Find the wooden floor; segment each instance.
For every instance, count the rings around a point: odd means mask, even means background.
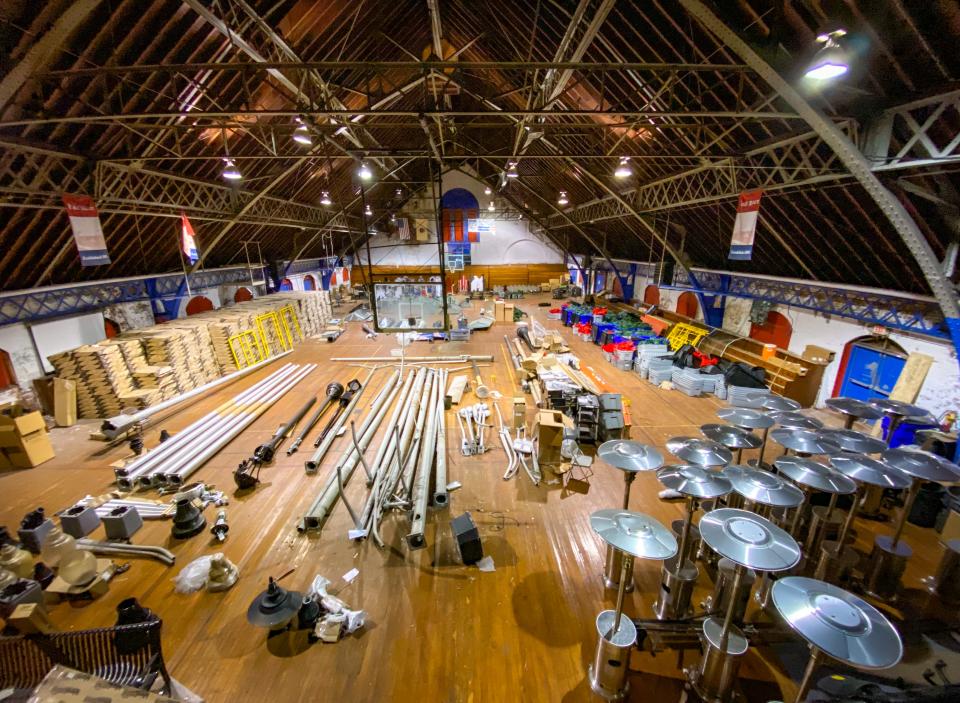
[[[614,594],[602,588],[603,548],[587,522],[592,510],[620,505],[623,485],[620,474],[599,463],[589,485],[571,491],[554,484],[534,487],[522,472],[510,482],[500,479],[506,462],[499,447],[481,457],[462,458],[452,414],[448,422],[449,479],[464,485],[451,495],[451,509],[431,513],[427,549],[411,553],[399,540],[408,525],[402,514],[386,518],[389,549],[347,541],[348,515],[339,505],[321,534],[298,534],[295,523],[315,496],[343,442],[342,438],[316,476],[303,473],[304,450],[289,459],[282,450],[275,465],[263,469],[264,483],[253,493],[230,501],[230,534],[222,549],[240,568],[241,580],[227,593],[174,594],[172,578],[190,559],[219,550],[207,532],[179,544],[169,537],[169,522],[150,522],[136,535],[135,542],[167,545],[178,555],[175,568],[140,559],[113,582],[109,594],[92,604],[55,606],[50,617],[59,628],[74,629],[113,624],[115,604],[132,594],[164,618],[164,653],[173,676],[210,701],[455,701],[595,701],[585,680],[596,641],[594,619],[601,610],[612,607]],[[39,505],[53,513],[85,495],[111,490],[111,462],[124,455],[124,447],[109,450],[85,438],[94,423],[83,424],[52,432],[58,458],[36,469],[0,475],[0,523],[14,529],[25,512]],[[266,632],[246,624],[245,610],[269,577],[293,570],[283,583],[289,588],[305,589],[317,573],[332,579],[349,605],[368,611],[366,629],[336,644],[307,646],[303,633],[266,639]],[[320,368],[193,477],[233,493],[232,470],[311,394],[321,394],[327,383],[363,376],[366,372],[328,361],[331,356],[386,354],[396,343],[391,335],[368,341],[355,323],[336,343],[306,342],[297,348],[290,361],[321,363]],[[632,438],[660,446],[674,435],[697,435],[699,425],[714,421],[720,401],[663,391],[604,362],[597,347],[572,338],[567,329],[564,336],[581,359],[628,400],[633,423]],[[487,383],[509,398],[515,390],[512,368],[503,350],[503,334],[513,335],[513,326],[498,324],[464,344],[414,344],[413,353],[493,353],[496,362],[482,370]],[[677,656],[636,653],[631,664],[632,700],[677,701],[680,691]],[[751,652],[741,672],[749,699],[763,701],[789,696],[793,687],[769,652]],[[493,557],[497,571],[488,574],[458,564],[448,522],[469,509],[480,527],[485,552]],[[151,426],[147,436],[149,447],[161,428],[177,431],[268,372],[261,372]],[[631,508],[651,514],[666,524],[682,515],[679,506],[658,501],[660,486],[652,474],[640,476],[633,486]],[[920,588],[920,576],[931,573],[940,554],[932,535],[908,525],[906,539],[919,548],[906,577],[907,587]],[[648,617],[658,583],[659,562],[639,562],[635,570],[639,587],[626,601],[627,614]],[[358,419],[390,372],[379,371],[358,412]],[[859,546],[868,548],[872,523],[859,524]],[[362,501],[366,488],[356,479],[347,490],[354,501]],[[519,305],[542,320],[544,310],[529,298]],[[348,586],[340,577],[355,567],[361,575]],[[711,586],[704,577],[698,595]]]

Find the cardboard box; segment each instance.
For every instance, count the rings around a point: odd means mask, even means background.
[[[541,464],[548,464],[561,463],[561,446],[563,438],[564,429],[573,430],[574,426],[573,420],[557,410],[540,410],[537,415],[536,428],[538,435],[539,452],[538,457]]]
[[[20,438],[19,446],[4,448],[7,458],[14,467],[23,468],[33,468],[53,458],[55,454],[47,432],[42,430]]]
[[[505,321],[504,313],[505,303],[502,301],[495,301],[494,306],[495,313],[494,317],[497,322],[501,322]]]
[[[41,430],[46,431],[46,426],[42,414],[38,411],[21,414],[18,413],[19,406],[7,406],[0,415],[0,431],[12,431],[19,435],[26,435]]]
[[[54,398],[54,414],[57,426],[62,427],[70,427],[77,423],[77,386],[76,381],[68,379],[54,378],[53,382]]]

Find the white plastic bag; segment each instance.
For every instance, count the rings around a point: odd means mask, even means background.
[[[175,584],[175,592],[184,594],[196,592],[204,587],[209,575],[212,555],[206,555],[198,558],[192,561],[181,570],[174,580]]]

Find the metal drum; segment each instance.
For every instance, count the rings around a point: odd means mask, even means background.
[[[695,564],[688,559],[684,561],[682,568],[678,568],[679,555],[664,562],[661,572],[660,590],[653,608],[656,619],[678,619],[687,617],[693,613],[691,602],[693,591],[699,575],[699,570]]]
[[[703,622],[702,638],[704,650],[701,664],[692,682],[695,692],[705,701],[724,703],[731,699],[734,685],[737,679],[741,661],[748,648],[748,641],[739,628],[731,626],[724,642],[723,623],[720,619],[711,617]]]
[[[945,605],[954,606],[960,604],[960,540],[949,540],[945,545],[945,551],[935,575],[930,581],[929,590],[939,598]]]
[[[718,563],[716,578],[713,591],[704,606],[711,613],[726,613],[732,606],[733,610],[732,619],[734,623],[742,623],[745,618],[752,587],[756,580],[756,573],[751,569],[746,570],[741,577],[741,587],[737,597],[731,607],[732,585],[736,564],[728,558],[721,558]]]
[[[629,618],[621,618],[618,629],[614,634],[612,630],[617,613],[612,610],[605,610],[598,615],[596,622],[598,644],[593,661],[588,672],[590,687],[598,695],[607,700],[613,701],[624,700],[629,690],[628,674],[630,654],[636,642],[637,632],[635,625]]]

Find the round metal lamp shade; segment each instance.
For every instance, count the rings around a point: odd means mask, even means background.
[[[758,448],[762,443],[761,439],[750,432],[731,425],[715,424],[705,424],[700,428],[705,437],[718,443],[730,449],[737,449]]]
[[[791,456],[777,458],[773,463],[779,472],[794,482],[818,491],[843,495],[854,493],[856,489],[856,484],[853,480],[836,470],[826,465],[807,458]]]
[[[732,454],[729,449],[713,440],[688,437],[677,437],[667,441],[667,449],[684,462],[701,466],[722,466],[728,464],[732,459]]]
[[[899,489],[907,488],[912,480],[906,475],[884,462],[864,455],[852,454],[840,454],[830,457],[830,464],[843,474],[857,482],[886,488]]]
[[[655,447],[631,440],[613,440],[603,443],[598,450],[598,455],[601,460],[620,470],[634,472],[653,470],[660,468],[665,461],[662,455]]]
[[[883,416],[882,412],[872,405],[854,398],[844,397],[829,398],[825,401],[825,405],[831,409],[843,414],[866,420],[873,420],[878,419]]]
[[[887,464],[909,476],[927,481],[940,482],[952,482],[960,480],[960,467],[935,454],[921,450],[910,450],[898,448],[884,451],[881,458]]]
[[[787,449],[806,454],[832,454],[841,452],[840,447],[832,442],[821,437],[821,433],[810,429],[788,428],[780,428],[772,431],[771,435],[774,441]]]
[[[732,491],[732,485],[723,473],[706,469],[700,466],[688,465],[675,465],[664,467],[657,472],[657,479],[668,489],[674,490],[682,495],[700,499],[709,499],[728,494]]]
[[[804,494],[800,489],[776,475],[766,471],[748,466],[738,465],[732,465],[724,468],[724,474],[730,481],[734,490],[748,500],[765,505],[792,508],[803,502]]]
[[[777,580],[772,586],[772,599],[775,607],[787,624],[808,642],[833,658],[859,668],[870,669],[883,669],[896,665],[903,656],[903,647],[899,634],[883,614],[864,600],[842,589],[818,580],[804,577],[789,576]]]
[[[769,416],[783,428],[813,430],[819,430],[823,428],[823,423],[817,419],[809,417],[795,411],[772,411]]]
[[[677,541],[672,532],[650,516],[632,511],[616,509],[605,509],[594,512],[590,517],[591,527],[608,545],[639,558],[661,560],[668,559],[675,555],[678,549]]]
[[[720,408],[716,413],[717,417],[736,427],[752,429],[765,429],[773,426],[775,422],[767,413],[756,409],[737,407]]]
[[[729,508],[722,508],[705,513],[698,526],[702,540],[718,554],[740,565],[760,571],[778,571],[790,569],[800,561],[801,553],[799,545],[787,532],[775,526],[772,522],[749,511]]]
[[[250,624],[261,627],[276,628],[286,624],[297,614],[303,601],[303,597],[300,592],[284,590],[274,579],[270,577],[267,589],[259,594],[250,605],[247,612],[247,619]]]
[[[874,454],[884,451],[887,446],[885,442],[879,439],[858,431],[850,429],[825,429],[820,434],[821,439],[837,445],[844,451],[865,454]]]

